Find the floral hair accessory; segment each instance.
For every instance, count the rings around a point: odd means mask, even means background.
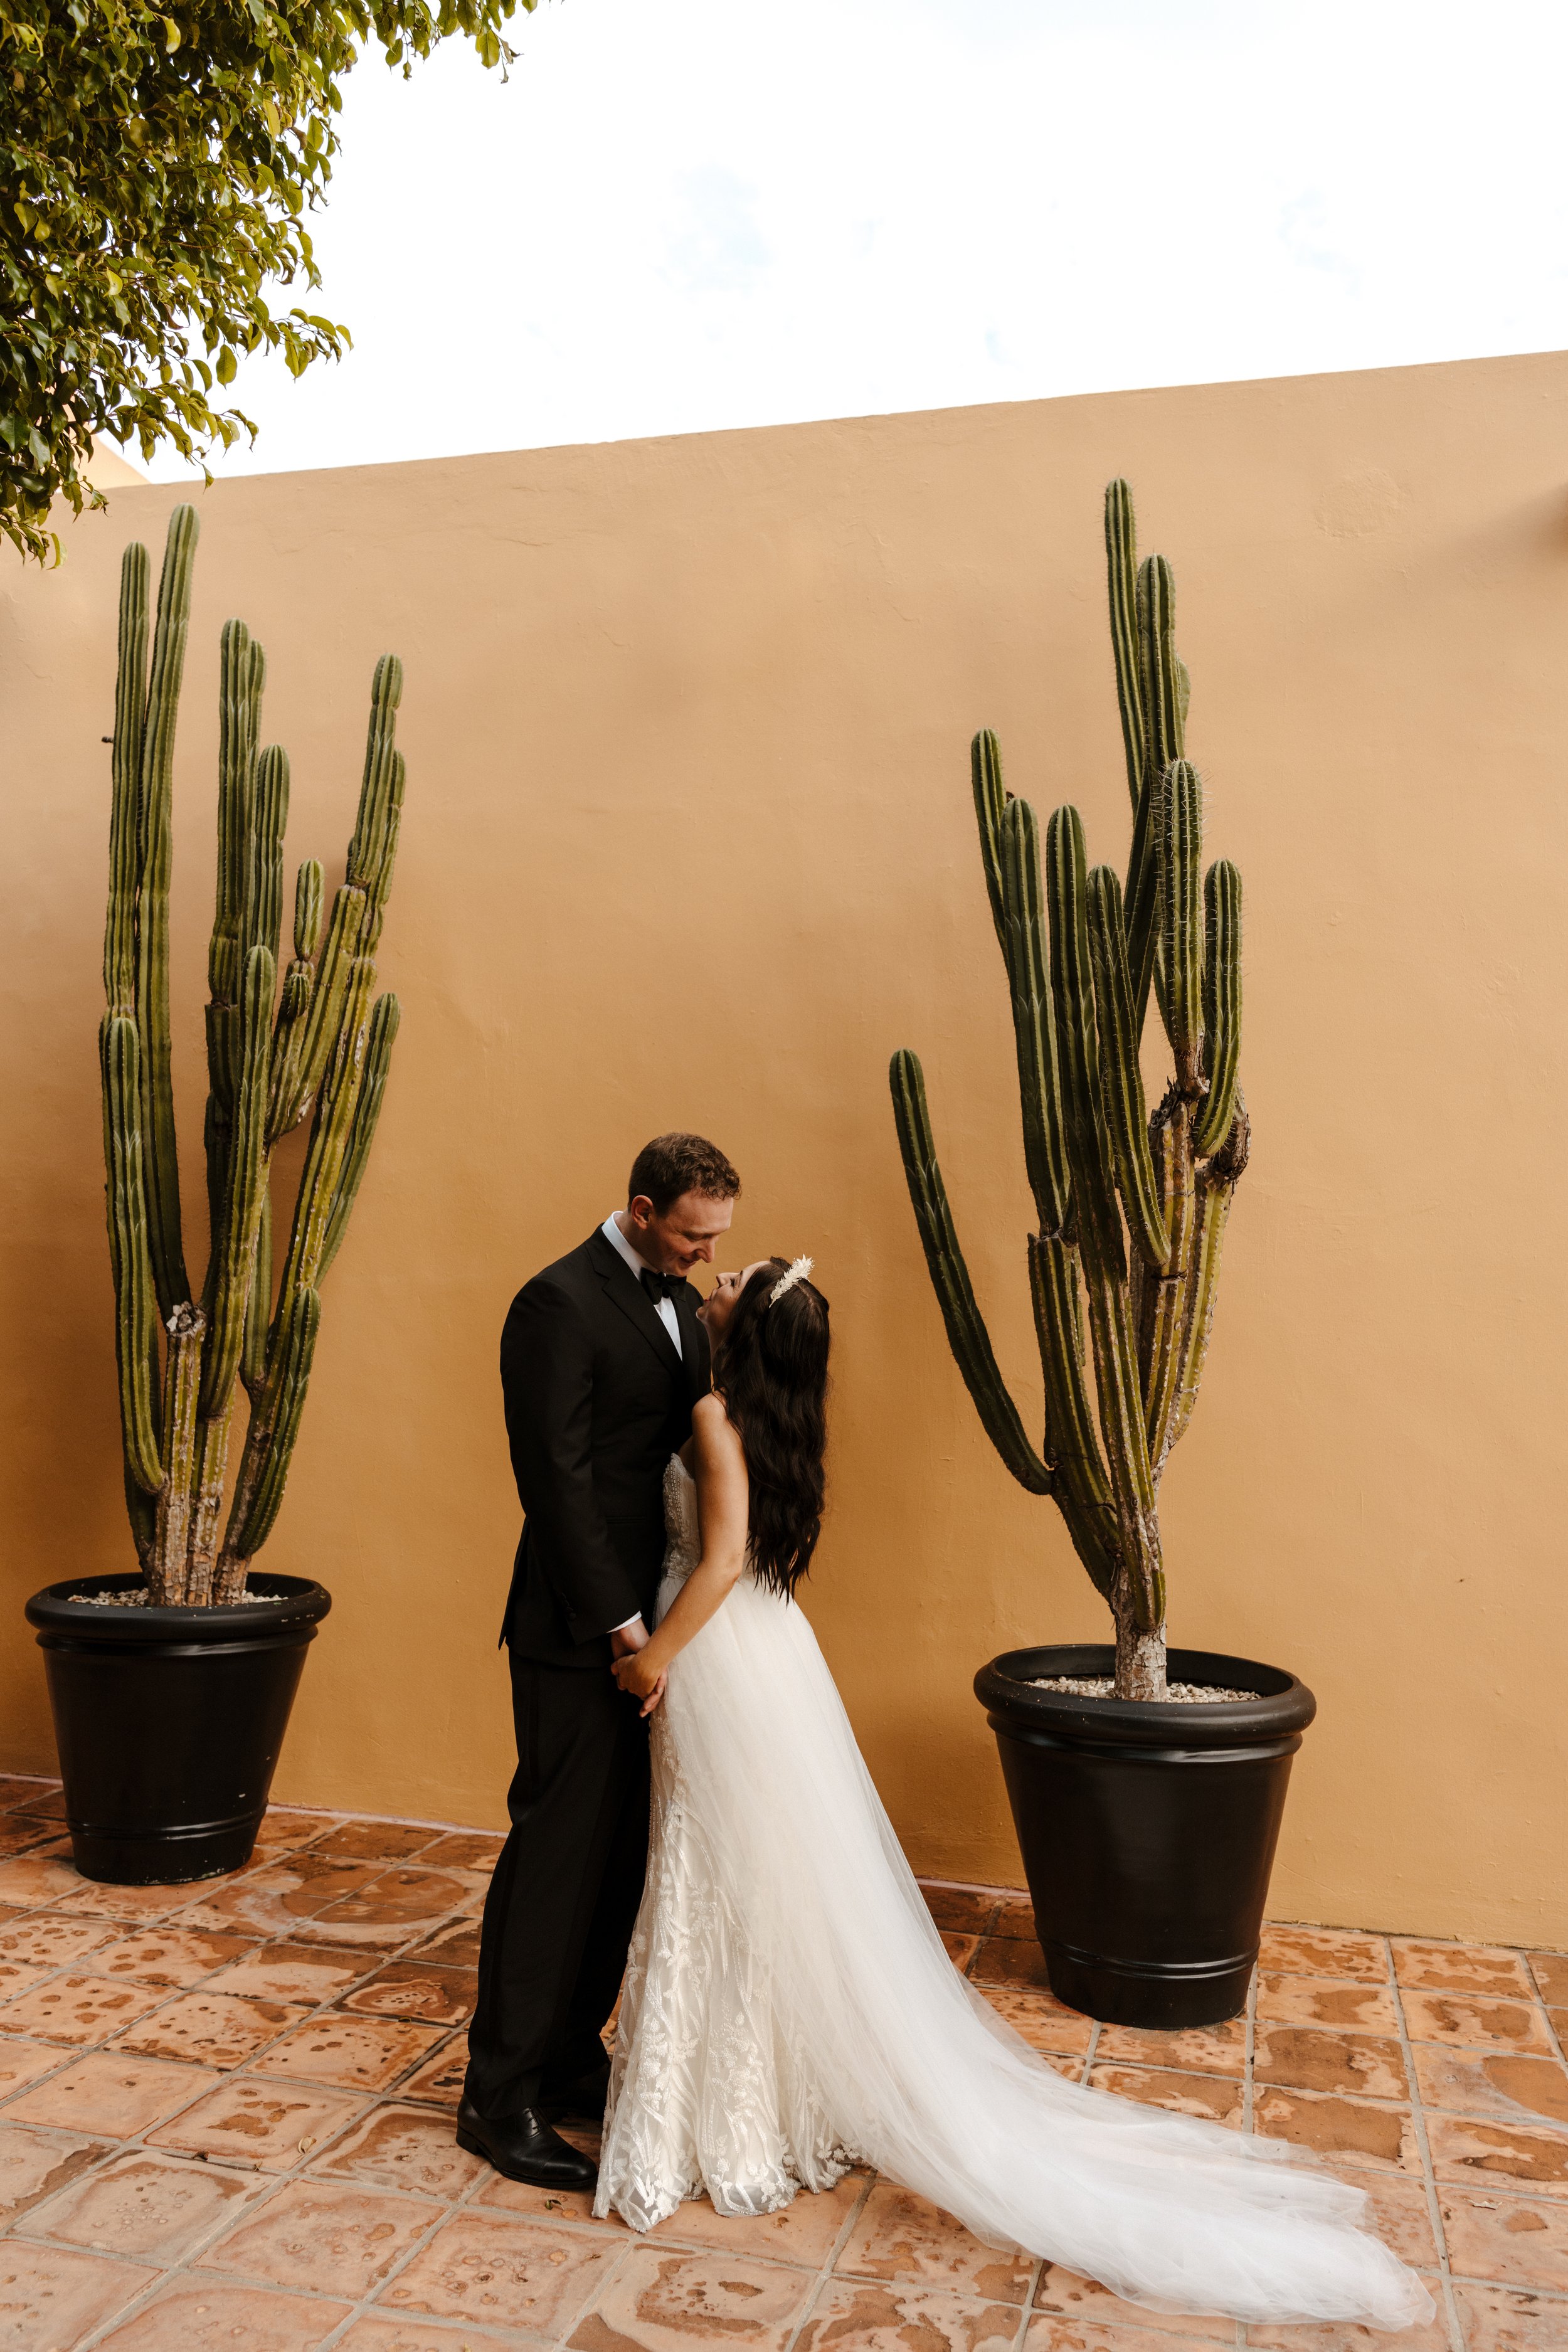
[[[814,1259],[808,1255],[803,1255],[795,1259],[773,1288],[766,1302],[769,1308],[798,1283],[808,1276],[814,1269]]]

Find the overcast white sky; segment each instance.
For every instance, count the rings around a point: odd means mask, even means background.
[[[519,60],[505,86],[455,42],[406,82],[368,59],[347,84],[342,155],[315,232],[325,289],[305,301],[351,326],[354,352],[293,383],[271,362],[244,367],[234,392],[263,428],[256,448],[214,463],[218,471],[331,466],[1144,385],[1355,368],[1554,347],[1568,342],[1568,173],[1563,165],[1568,11],[1534,0],[543,0],[514,23]]]

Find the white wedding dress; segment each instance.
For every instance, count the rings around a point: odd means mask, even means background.
[[[1288,2147],[1068,2084],[1006,2027],[952,1965],[865,1768],[835,1685],[804,1612],[745,1573],[721,1608],[674,1662],[652,1731],[653,1793],[649,1866],[619,2014],[595,2210],[646,2231],[704,2190],[721,2214],[755,2216],[830,2186],[858,2159],[933,2201],[986,2241],[1048,2258],[1149,2307],[1267,2322],[1339,2319],[1394,2331],[1432,2314],[1422,2282],[1359,2226],[1367,2200],[1348,2180],[1290,2162]],[[669,1541],[658,1607],[665,1612],[700,1554],[695,1485],[677,1459],[664,1484]]]

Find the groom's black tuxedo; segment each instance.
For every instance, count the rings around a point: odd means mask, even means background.
[[[708,1341],[696,1313],[700,1294],[685,1283],[671,1297],[682,1341],[679,1357],[653,1302],[600,1230],[586,1243],[531,1279],[514,1299],[502,1333],[500,1368],[511,1460],[525,1516],[502,1635],[515,1654],[558,1665],[604,1671],[609,1664],[608,1630],[653,1609],[664,1549],[662,1480],[669,1457],[689,1436],[691,1404],[710,1386]]]
[[[510,1454],[525,1517],[501,1635],[509,1649],[519,1764],[508,1797],[511,1826],[486,1901],[466,2095],[482,2117],[500,2121],[602,2063],[601,2032],[617,1996],[646,1869],[648,1809],[647,1724],[611,1676],[611,1630],[653,1610],[665,1546],[662,1494],[665,1466],[690,1433],[692,1402],[710,1387],[710,1355],[694,1288],[683,1283],[670,1295],[682,1343],[679,1354],[652,1299],[602,1231],[531,1280],[513,1300],[501,1338],[500,1368]]]

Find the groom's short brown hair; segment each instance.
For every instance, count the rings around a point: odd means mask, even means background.
[[[634,1161],[628,1181],[628,1202],[640,1195],[651,1200],[655,1212],[662,1215],[679,1197],[689,1191],[718,1199],[734,1199],[741,1192],[741,1181],[731,1163],[718,1147],[699,1135],[678,1131],[658,1136],[643,1147]]]

